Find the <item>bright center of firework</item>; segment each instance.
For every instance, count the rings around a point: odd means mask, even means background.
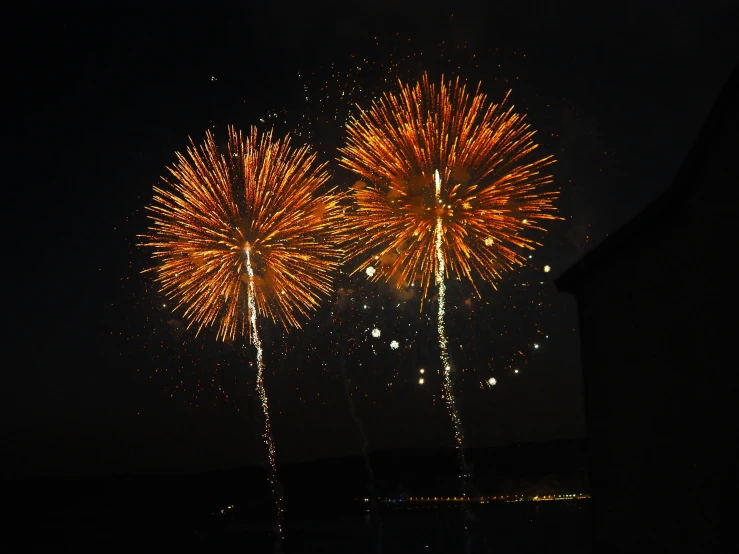
[[[372,329],[371,333],[374,338],[379,338],[381,335],[381,331],[377,328],[373,328],[375,329]]]
[[[471,94],[459,80],[432,84],[424,73],[423,81],[412,84],[401,84],[398,94],[384,94],[382,99],[347,122],[347,139],[338,164],[354,172],[363,183],[354,193],[359,208],[349,226],[359,234],[347,246],[348,258],[361,257],[359,271],[376,262],[372,258],[379,250],[382,260],[382,276],[399,289],[413,284],[422,291],[418,295],[428,299],[438,263],[433,255],[437,236],[434,225],[441,220],[441,248],[445,263],[445,277],[459,280],[500,282],[503,272],[518,269],[524,260],[523,252],[534,249],[539,244],[523,230],[541,231],[544,221],[558,219],[553,213],[557,191],[547,190],[553,178],[541,170],[554,161],[552,157],[535,158],[534,132],[521,114],[514,113],[505,101],[492,105],[480,90]]]
[[[489,386],[493,386],[497,384],[497,380],[494,378],[492,377],[488,379],[488,384]]]
[[[545,273],[547,273],[551,271],[551,267],[549,265],[545,265],[544,268],[543,267]]]
[[[390,345],[391,349],[395,350],[399,348],[399,344],[398,341],[394,340],[390,342]]]
[[[372,277],[375,275],[376,271],[376,270],[374,267],[370,266],[365,270],[368,277]]]

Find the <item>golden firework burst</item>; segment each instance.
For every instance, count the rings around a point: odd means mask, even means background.
[[[227,149],[220,151],[210,131],[199,149],[192,141],[186,156],[178,153],[176,163],[170,169],[171,177],[155,188],[154,200],[148,207],[152,223],[140,245],[153,248],[153,257],[160,262],[153,270],[163,293],[183,309],[188,323],[199,331],[216,324],[218,339],[231,340],[239,334],[250,335],[251,309],[287,327],[300,327],[299,316],[306,316],[318,306],[320,297],[332,291],[332,273],[342,259],[336,243],[341,233],[342,210],[339,206],[341,195],[327,189],[328,174],[307,146],[293,148],[289,135],[281,140],[273,138],[272,132],[260,133],[253,127],[247,136],[229,128]],[[250,282],[253,286],[253,303],[248,302]]]
[[[347,142],[340,150],[340,165],[354,172],[362,180],[355,182],[355,211],[350,222],[352,240],[347,249],[349,258],[361,258],[356,272],[381,262],[373,277],[391,280],[399,287],[417,282],[424,298],[442,266],[445,278],[450,274],[466,278],[479,294],[475,281],[476,276],[495,285],[502,273],[524,263],[523,252],[539,245],[531,236],[531,231],[543,231],[543,222],[556,219],[554,202],[559,191],[551,190],[552,176],[542,171],[555,160],[550,156],[535,156],[534,132],[522,116],[506,105],[508,96],[499,104],[489,103],[480,87],[472,94],[458,80],[433,84],[425,73],[422,80],[413,85],[399,83],[398,93],[387,93],[347,122]]]

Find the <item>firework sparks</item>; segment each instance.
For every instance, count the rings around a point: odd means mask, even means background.
[[[543,223],[557,218],[554,205],[558,192],[544,190],[553,178],[541,171],[555,160],[551,156],[535,157],[534,132],[523,117],[505,105],[507,98],[500,104],[489,104],[479,87],[472,96],[458,80],[432,85],[426,75],[415,85],[400,84],[399,93],[387,93],[347,122],[347,140],[338,163],[361,177],[366,186],[355,187],[356,210],[350,224],[354,239],[348,247],[349,258],[360,258],[356,271],[372,267],[370,278],[391,280],[397,288],[418,284],[422,305],[432,283],[436,285],[438,302],[437,323],[445,400],[453,424],[465,490],[469,478],[464,452],[464,434],[453,391],[452,368],[445,326],[446,278],[451,274],[469,281],[479,297],[476,277],[496,285],[503,273],[526,263],[522,251],[532,250],[540,244],[527,236],[530,231],[544,231]]]
[[[257,323],[258,315],[266,316],[287,328],[300,326],[298,319],[317,307],[320,296],[331,291],[331,273],[341,261],[341,251],[336,248],[335,239],[342,233],[340,197],[331,190],[323,191],[329,176],[306,147],[292,148],[289,138],[274,140],[271,132],[260,135],[255,127],[247,137],[229,128],[227,153],[220,153],[210,131],[199,150],[192,142],[187,158],[180,154],[165,187],[156,187],[153,203],[149,207],[152,223],[141,244],[153,249],[153,257],[160,262],[155,269],[161,290],[199,333],[205,327],[216,326],[218,340],[235,340],[237,336],[248,336],[256,349],[257,374],[256,385],[264,416],[263,436],[270,464],[270,477],[277,507],[279,535],[281,541],[283,508],[276,478],[276,452],[270,424],[268,399],[265,388],[263,350]]]
[[[277,491],[276,472],[276,451],[270,423],[268,398],[264,384],[264,368],[262,343],[258,332],[254,272],[251,262],[250,247],[248,242],[244,249],[245,255],[245,265],[248,277],[248,292],[247,299],[252,343],[256,350],[257,369],[256,386],[260,400],[264,419],[263,440],[266,445],[270,467],[270,475],[269,480],[272,485],[277,505],[279,533],[282,537],[283,499]]]
[[[347,248],[349,257],[359,258],[358,271],[373,267],[370,278],[391,280],[399,289],[408,284],[418,284],[424,299],[435,279],[440,258],[435,255],[438,220],[442,222],[441,248],[445,262],[445,277],[450,273],[467,279],[479,295],[476,276],[495,285],[504,272],[525,264],[526,259],[522,252],[540,245],[528,233],[544,231],[543,223],[556,219],[554,202],[559,192],[543,190],[554,181],[542,170],[555,161],[551,156],[536,157],[533,131],[523,116],[516,113],[505,102],[490,105],[479,87],[473,95],[457,80],[433,85],[425,74],[422,81],[413,85],[400,84],[399,93],[386,93],[367,110],[361,110],[347,122],[347,142],[340,150],[339,164],[355,173],[368,185],[354,190],[357,211],[351,221],[353,241]]]
[[[434,243],[437,262],[435,274],[435,279],[438,290],[437,330],[439,338],[440,354],[443,371],[444,395],[449,413],[453,423],[457,450],[458,450],[463,473],[463,478],[465,483],[468,476],[466,460],[464,456],[464,434],[461,419],[456,404],[453,388],[451,359],[448,350],[448,342],[445,329],[445,297],[446,293],[445,276],[445,264],[443,246],[443,236],[444,228],[442,216],[438,215],[436,221]],[[435,192],[437,203],[441,203],[441,178],[438,170],[434,172]]]
[[[248,277],[245,267],[245,245],[250,244],[254,274],[255,309],[259,315],[264,315],[288,328],[300,328],[299,317],[307,317],[319,304],[320,296],[331,292],[331,272],[338,267],[341,255],[334,245],[341,226],[340,196],[331,191],[321,194],[329,176],[307,147],[292,148],[289,136],[282,140],[273,139],[271,131],[261,135],[253,128],[247,137],[230,128],[227,155],[220,153],[211,133],[207,133],[205,144],[199,150],[193,143],[188,150],[189,159],[180,154],[165,187],[156,187],[153,203],[148,207],[153,222],[142,244],[153,249],[153,257],[161,262],[154,270],[163,293],[175,304],[175,310],[182,309],[190,327],[194,326],[198,333],[205,327],[216,326],[219,340],[234,340],[238,334],[249,335]]]

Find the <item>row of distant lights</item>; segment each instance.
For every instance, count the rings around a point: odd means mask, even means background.
[[[368,266],[365,271],[366,275],[371,278],[372,277],[376,274],[376,269],[372,266]],[[551,266],[547,265],[543,266],[543,271],[548,274],[551,270]]]

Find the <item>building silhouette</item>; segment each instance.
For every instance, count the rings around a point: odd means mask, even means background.
[[[594,513],[594,552],[692,552],[729,552],[737,543],[731,514],[736,482],[736,379],[739,340],[734,297],[739,293],[739,270],[735,270],[737,223],[736,191],[739,187],[739,82],[735,67],[670,188],[649,207],[555,281],[559,290],[576,295],[579,311],[585,402]]]

